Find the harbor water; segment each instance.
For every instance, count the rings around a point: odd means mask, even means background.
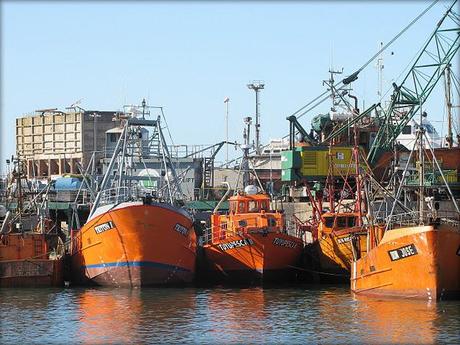
[[[325,286],[301,286],[277,288],[165,288],[127,289],[73,288],[65,289],[0,289],[0,344],[35,343],[44,344],[85,343],[89,344],[126,343],[265,343],[380,344],[411,343],[430,344],[447,343],[458,344],[460,324],[460,301],[431,302],[418,300],[352,297],[347,285],[341,287]]]

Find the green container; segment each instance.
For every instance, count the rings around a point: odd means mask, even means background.
[[[287,182],[290,181],[294,181],[299,180],[299,176],[297,174],[295,169],[282,169],[281,174],[281,181]]]
[[[300,169],[301,167],[301,162],[302,164],[300,152],[296,151],[298,150],[294,150],[292,151],[283,151],[281,154],[281,169]]]

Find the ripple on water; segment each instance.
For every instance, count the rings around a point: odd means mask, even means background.
[[[306,343],[416,343],[425,344],[458,342],[460,323],[460,301],[432,303],[394,299],[353,298],[347,287],[315,286],[303,286],[292,288],[223,288],[109,289],[0,289],[0,314],[1,322],[0,343],[104,343],[175,342],[196,343],[281,343],[285,342]]]

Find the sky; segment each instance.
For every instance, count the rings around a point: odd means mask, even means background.
[[[15,152],[15,118],[38,109],[57,107],[61,110],[80,99],[84,109],[119,110],[126,104],[140,104],[145,97],[150,105],[163,106],[174,144],[212,144],[225,140],[225,98],[229,96],[229,140],[242,142],[243,117],[255,115],[255,95],[246,85],[253,80],[263,80],[266,88],[260,93],[261,137],[263,143],[288,134],[289,128],[286,117],[326,90],[322,80],[329,78],[328,69],[344,70],[343,77],[351,74],[377,52],[381,41],[386,43],[429,5],[427,1],[365,1],[223,2],[124,2],[120,1],[90,2],[33,2],[1,1],[1,158],[0,173],[5,171],[5,159]],[[431,33],[450,2],[440,1],[384,53],[384,91],[389,89],[393,81],[398,81]],[[360,75],[353,88],[362,109],[377,101],[377,70],[373,61]],[[424,107],[434,125],[445,134],[442,82]],[[302,125],[309,131],[312,116],[328,110],[330,103],[301,118]],[[458,70],[458,59],[454,59],[454,70]],[[217,159],[224,160],[223,151]],[[239,154],[231,148],[231,155]]]

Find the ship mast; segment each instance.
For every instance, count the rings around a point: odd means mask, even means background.
[[[446,68],[444,72],[445,86],[445,97],[447,112],[447,128],[448,132],[446,140],[449,148],[452,148],[453,143],[452,122],[452,111],[451,88],[451,68],[450,70],[451,65],[449,64]]]
[[[357,129],[358,125],[356,122],[353,126],[354,140],[353,152],[355,164],[355,172],[356,194],[356,207],[359,215],[357,221],[357,226],[362,226],[362,219],[363,215],[362,204],[361,176],[360,173],[359,158],[358,135],[358,131]],[[359,115],[358,102],[357,97],[350,94],[348,94],[349,97],[354,99],[355,103],[353,110],[353,115],[355,116]]]
[[[243,173],[243,190],[248,184],[249,186],[249,151],[251,147],[250,142],[250,127],[252,123],[252,118],[250,117],[245,117],[243,120],[246,126],[244,129],[243,133],[244,143],[242,146],[243,154],[243,159],[241,169],[242,167]]]
[[[424,146],[423,142],[425,130],[423,126],[423,121],[424,113],[422,112],[422,108],[420,105],[420,121],[419,126],[417,131],[419,146],[419,152],[418,150],[419,158],[418,166],[419,180],[419,220],[420,224],[423,224],[424,201],[424,150]]]

